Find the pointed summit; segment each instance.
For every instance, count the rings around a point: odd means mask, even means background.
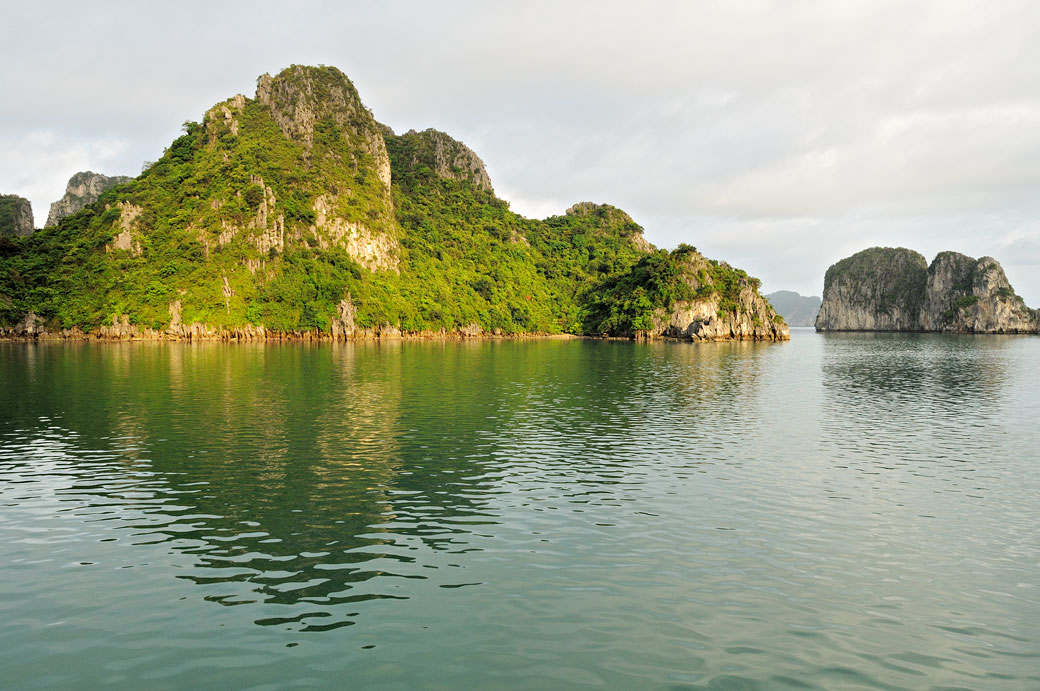
[[[339,70],[333,67],[292,65],[273,77],[265,73],[257,80],[256,101],[270,108],[271,115],[285,136],[311,150],[317,130],[332,123],[346,143],[354,145],[372,156],[380,180],[388,190],[390,185],[390,164],[381,130],[370,112],[363,104],[353,83]]]

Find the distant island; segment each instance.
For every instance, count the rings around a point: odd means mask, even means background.
[[[861,251],[832,265],[826,273],[822,305],[815,323],[817,331],[914,331],[991,334],[1040,333],[1040,312],[1030,309],[1011,287],[1000,264],[991,257],[974,258],[954,252],[940,252],[929,265],[921,254],[905,248],[876,248]]]
[[[789,326],[796,327],[813,327],[822,302],[819,296],[803,296],[796,292],[781,290],[766,295],[765,297],[773,307],[784,319]]]
[[[648,339],[662,337],[696,341],[789,339],[788,326],[759,293],[759,281],[722,261],[707,259],[688,244],[669,252],[651,246],[632,217],[611,205],[580,202],[561,215],[535,221],[515,214],[496,195],[482,160],[464,144],[435,129],[398,134],[376,121],[347,77],[333,67],[291,66],[275,76],[261,75],[253,99],[239,94],[209,109],[200,122],[187,122],[161,158],[132,180],[82,172],[70,179],[65,197],[52,204],[46,228],[34,231],[31,210],[24,198],[4,197],[0,209],[0,336],[19,338],[188,339],[454,337],[566,334]]]

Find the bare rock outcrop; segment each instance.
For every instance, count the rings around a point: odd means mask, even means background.
[[[394,139],[395,148],[405,160],[399,162],[415,169],[423,165],[437,176],[442,178],[470,182],[478,188],[494,193],[491,180],[480,157],[466,145],[443,132],[431,128],[420,132],[412,130]],[[387,134],[384,129],[384,136],[393,136]]]
[[[921,314],[921,331],[946,331],[966,333],[1034,333],[1040,331],[1040,323],[1037,312],[1026,307],[1021,298],[1015,294],[1000,264],[990,256],[977,259],[953,252],[942,252],[933,260],[928,272],[928,279]]]
[[[30,201],[17,195],[0,195],[0,236],[15,237],[28,237],[34,232],[34,221]]]
[[[654,313],[652,330],[641,337],[662,337],[699,342],[710,342],[740,340],[769,341],[785,341],[790,339],[789,327],[764,298],[758,292],[757,279],[742,277],[738,279],[736,300],[730,305],[718,292],[710,291],[703,297],[675,302],[670,311],[659,309]],[[710,285],[706,280],[708,261],[698,254],[694,254],[684,267],[684,279],[694,292],[704,292],[701,288]]]
[[[909,331],[975,333],[1040,333],[1040,314],[1026,307],[1021,298],[1014,293],[999,263],[989,256],[977,259],[953,252],[941,252],[929,266],[921,254],[902,248],[870,248],[840,261],[828,269],[825,279],[823,303],[815,324],[818,331]]]
[[[600,228],[619,227],[627,231],[630,240],[639,252],[652,252],[657,248],[643,236],[643,228],[634,221],[629,214],[611,204],[600,204],[588,201],[582,201],[574,204],[565,211],[566,216],[591,218]]]
[[[655,315],[654,328],[649,336],[655,336],[700,342],[711,342],[737,340],[776,341],[785,341],[790,339],[789,327],[776,319],[776,314],[761,297],[748,290],[742,290],[741,295],[742,310],[738,312],[720,311],[717,299],[709,299],[676,302],[670,313],[662,311]]]
[[[698,342],[745,340],[766,341],[785,341],[790,339],[789,327],[759,292],[760,281],[726,263],[707,259],[692,246],[681,245],[671,252],[660,250],[646,254],[627,273],[615,275],[598,286],[594,295],[590,294],[583,325],[587,334],[648,340],[666,338]]]
[[[315,222],[309,229],[320,247],[324,249],[334,245],[342,246],[353,259],[360,265],[371,271],[392,271],[399,274],[399,259],[400,249],[397,239],[387,233],[369,228],[366,224],[356,221],[347,221],[336,212],[341,200],[335,195],[319,195],[314,202]]]
[[[826,273],[822,304],[814,326],[819,331],[910,331],[919,330],[921,304],[927,280],[927,262],[921,254],[905,248],[871,248],[844,259],[831,266]]]
[[[96,201],[102,193],[118,185],[128,182],[133,178],[122,176],[109,176],[88,171],[83,171],[75,174],[69,179],[64,196],[51,204],[46,223],[47,227],[57,225],[62,219],[79,211]]]
[[[256,93],[256,100],[270,108],[272,116],[285,136],[301,144],[309,151],[314,141],[315,128],[319,122],[330,118],[342,131],[346,143],[353,134],[362,142],[361,146],[374,160],[377,174],[388,196],[391,182],[391,170],[382,129],[362,102],[353,84],[344,74],[334,67],[309,67],[294,64],[273,77],[266,73],[259,78]]]

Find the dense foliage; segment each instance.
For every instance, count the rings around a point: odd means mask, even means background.
[[[235,98],[211,108],[202,123],[186,122],[183,134],[135,180],[104,193],[96,203],[31,237],[0,239],[0,325],[15,323],[31,310],[53,328],[94,329],[125,313],[132,324],[159,330],[169,327],[177,303],[183,323],[200,322],[219,329],[261,324],[276,332],[329,331],[341,300],[351,301],[357,328],[388,326],[411,332],[464,329],[472,325],[499,333],[624,332],[645,327],[651,311],[694,294],[679,265],[693,248],[655,253],[631,218],[614,207],[584,203],[545,221],[522,218],[494,195],[479,160],[463,145],[434,130],[397,136],[374,121],[347,78],[333,68],[291,68],[264,84],[268,100]],[[726,302],[738,278],[727,265],[706,263],[713,289]],[[389,157],[392,186],[385,185],[383,145]],[[374,252],[368,264],[358,253]],[[294,99],[309,99],[297,111]],[[357,239],[353,249],[344,234]]]
[[[610,276],[597,285],[590,287],[581,298],[584,305],[583,330],[588,333],[615,336],[630,336],[654,328],[654,317],[672,309],[676,302],[712,298],[717,304],[719,314],[740,313],[740,292],[747,286],[759,289],[759,280],[725,263],[706,259],[692,246],[682,244],[674,251],[657,250],[642,257],[627,271]]]

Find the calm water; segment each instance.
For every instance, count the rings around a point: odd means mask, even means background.
[[[87,687],[207,688],[313,686],[469,688],[1040,688],[1040,337],[836,336],[797,330],[790,343],[705,345],[568,341],[320,345],[0,344],[0,686],[4,688]]]

